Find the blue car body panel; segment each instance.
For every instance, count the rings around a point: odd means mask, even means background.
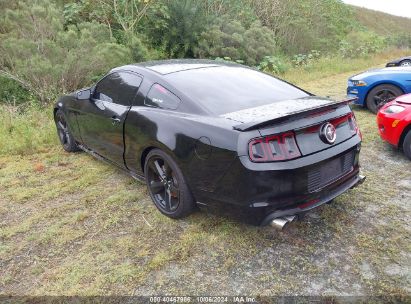
[[[389,84],[394,85],[398,87],[402,90],[404,94],[411,93],[411,67],[391,67],[387,68],[376,69],[364,72],[353,76],[348,79],[347,92],[347,96],[351,98],[358,98],[354,103],[362,106],[366,106],[366,99],[369,91],[375,87],[382,84]],[[363,81],[367,84],[363,86],[354,85],[356,84],[352,83],[360,80]]]

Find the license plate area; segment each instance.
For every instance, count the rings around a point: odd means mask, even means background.
[[[343,176],[352,171],[353,167],[354,159],[354,151],[353,151],[334,159],[324,162],[319,165],[313,167],[308,173],[308,192],[316,192],[320,190],[326,186],[334,182]]]

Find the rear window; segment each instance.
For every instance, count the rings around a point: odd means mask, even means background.
[[[285,82],[260,72],[242,67],[235,67],[219,66],[178,72],[166,75],[167,80],[193,100],[201,105],[214,114],[219,115],[268,104],[280,101],[305,97],[309,95],[305,92]]]

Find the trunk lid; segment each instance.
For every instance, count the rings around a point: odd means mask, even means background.
[[[236,112],[224,114],[224,118],[240,122],[232,127],[240,132],[257,131],[263,137],[289,132],[293,132],[298,147],[302,155],[308,155],[329,148],[347,140],[357,133],[357,128],[353,114],[348,104],[352,99],[339,101],[313,96],[292,100],[288,100],[254,108],[243,110]],[[327,123],[331,124],[335,129],[336,138],[334,142],[329,142],[324,136],[324,130],[322,130]]]
[[[356,99],[349,99],[341,101],[336,101],[326,98],[314,96],[310,96],[292,100],[285,100],[262,106],[242,110],[221,115],[220,117],[239,122],[239,124],[234,126],[233,128],[240,131],[247,131],[262,127],[289,119],[297,116],[300,114],[307,114],[321,111],[354,101]]]

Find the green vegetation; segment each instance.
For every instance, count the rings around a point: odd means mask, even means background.
[[[276,51],[276,44],[273,32],[266,27],[262,27],[259,21],[253,22],[248,28],[244,28],[240,22],[236,21],[231,21],[226,17],[220,18],[219,25],[215,25],[201,34],[198,45],[194,52],[197,57],[202,58],[229,57],[234,60],[243,62],[249,65],[255,66],[263,59],[264,55],[274,54]]]
[[[375,54],[372,56],[368,56],[346,59],[340,56],[333,56],[322,57],[316,60],[311,60],[307,64],[291,68],[285,71],[285,72],[279,76],[293,83],[300,84],[310,81],[319,81],[319,79],[326,76],[339,75],[345,72],[349,72],[344,80],[344,85],[346,85],[347,77],[354,75],[351,73],[359,73],[364,70],[369,68],[371,66],[376,66],[383,67],[387,61],[393,58],[396,58],[408,55],[410,51],[406,49],[405,50],[397,49],[388,49],[380,53]]]
[[[314,62],[332,60],[337,57],[344,58],[366,57],[384,51],[387,47],[409,48],[411,44],[410,20],[348,6],[338,0],[299,0],[283,1],[261,0],[83,0],[26,0],[14,1],[0,0],[0,83],[2,87],[0,94],[0,103],[16,104],[35,102],[47,105],[56,100],[59,95],[89,85],[112,67],[128,63],[154,59],[173,58],[221,58],[253,66],[270,73],[282,75],[294,66],[301,67],[311,66]]]
[[[362,28],[367,29],[376,33],[383,36],[392,36],[404,34],[409,33],[409,29],[411,28],[411,19],[409,18],[394,16],[383,12],[371,10],[363,7],[350,6],[355,18],[358,23]]]
[[[355,29],[356,22],[353,16],[351,8],[340,1],[332,0],[295,0],[283,1],[261,0],[250,0],[249,3],[259,20],[274,32],[280,48],[285,54],[292,55],[299,53],[308,53],[311,49],[319,50],[323,52],[333,51],[338,48],[338,42],[346,36],[351,31]]]
[[[0,155],[8,155],[13,154],[26,155],[38,152],[44,151],[53,146],[58,142],[55,136],[54,126],[54,122],[51,109],[46,109],[33,102],[26,106],[0,105]]]
[[[9,9],[4,12],[4,32],[0,44],[1,55],[0,60],[0,72],[3,76],[14,80],[33,94],[44,104],[53,101],[60,92],[75,90],[94,78],[104,73],[111,67],[122,63],[130,59],[130,51],[110,38],[110,33],[105,25],[94,22],[82,22],[75,25],[71,25],[64,29],[63,16],[58,8],[47,1],[35,1],[27,3],[18,2],[13,10]]]

